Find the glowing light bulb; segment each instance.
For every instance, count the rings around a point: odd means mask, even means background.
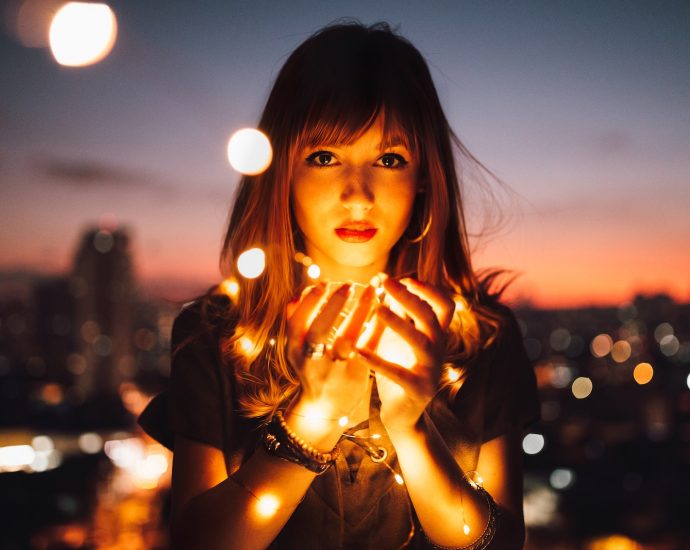
[[[460,377],[460,370],[456,368],[452,367],[448,367],[446,371],[446,377],[449,382],[453,383],[458,381]]]
[[[222,281],[221,285],[221,289],[223,293],[231,297],[232,298],[236,298],[239,292],[239,283],[234,279],[230,278]]]
[[[376,433],[372,435],[371,438],[376,440],[381,438],[381,435],[377,433]]]
[[[279,508],[279,500],[275,496],[267,494],[268,495],[263,495],[257,498],[257,510],[260,515],[264,517],[269,517],[275,515]]]
[[[470,529],[469,525],[465,523],[463,527],[463,531],[465,535],[469,535],[470,531]]]
[[[110,53],[116,40],[117,26],[115,15],[108,5],[101,3],[69,2],[57,11],[51,22],[49,32],[49,42],[52,54],[58,63],[64,66],[79,67],[93,64],[103,59]]]
[[[347,416],[343,416],[339,418],[338,423],[341,427],[345,427],[348,424],[349,420]]]
[[[272,148],[268,137],[259,130],[251,128],[244,128],[234,133],[229,139],[227,147],[227,153],[228,159],[232,167],[238,172],[245,175],[258,175],[265,171],[269,166],[272,160]]]
[[[251,355],[255,348],[255,344],[252,339],[247,336],[242,336],[237,341],[240,348],[243,353],[247,355]]]
[[[404,481],[401,475],[396,473],[394,476],[395,480],[399,485],[403,485],[404,483]]]
[[[482,485],[484,481],[482,477],[479,475],[477,475],[476,478],[476,483],[480,485]]]
[[[265,254],[261,248],[253,248],[241,253],[237,260],[237,266],[238,270],[242,276],[248,279],[253,279],[261,275],[265,268]]]
[[[268,343],[269,343],[270,346],[275,346],[276,342],[277,341],[273,338],[271,338]]]
[[[307,272],[308,277],[312,279],[317,279],[319,278],[321,273],[320,270],[319,266],[315,264],[313,264],[308,267]]]

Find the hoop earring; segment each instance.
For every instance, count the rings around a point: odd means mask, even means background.
[[[427,235],[429,232],[433,218],[431,213],[430,213],[426,224],[421,234],[417,237],[413,239],[408,239],[409,242],[413,244],[421,242]]]

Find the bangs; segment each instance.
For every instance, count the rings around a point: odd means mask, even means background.
[[[402,145],[414,153],[418,153],[414,129],[402,121],[400,116],[379,105],[367,106],[354,110],[352,100],[344,100],[342,106],[331,101],[316,112],[311,112],[309,118],[305,119],[303,126],[296,134],[298,138],[296,144],[297,149],[311,148],[321,145],[349,145],[360,137],[381,117],[383,127],[381,149]]]

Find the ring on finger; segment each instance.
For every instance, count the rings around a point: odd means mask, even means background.
[[[326,344],[322,342],[313,342],[306,340],[304,344],[303,351],[304,357],[308,359],[320,359],[324,357],[326,349]]]

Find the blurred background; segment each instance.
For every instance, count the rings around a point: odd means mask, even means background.
[[[350,2],[117,2],[80,4],[49,0],[5,1],[0,12],[0,499],[0,548],[166,548],[171,454],[139,431],[134,420],[152,396],[165,387],[169,371],[170,326],[182,303],[220,280],[217,258],[238,174],[230,167],[225,149],[234,130],[255,125],[273,79],[289,53],[317,28],[347,15],[368,23],[386,19],[426,56],[451,123],[467,147],[507,185],[495,185],[493,198],[469,182],[467,202],[477,267],[504,267],[519,275],[505,296],[519,318],[527,351],[534,362],[542,399],[542,420],[524,440],[527,549],[690,549],[686,496],[690,493],[690,253],[690,5],[686,2]]]

